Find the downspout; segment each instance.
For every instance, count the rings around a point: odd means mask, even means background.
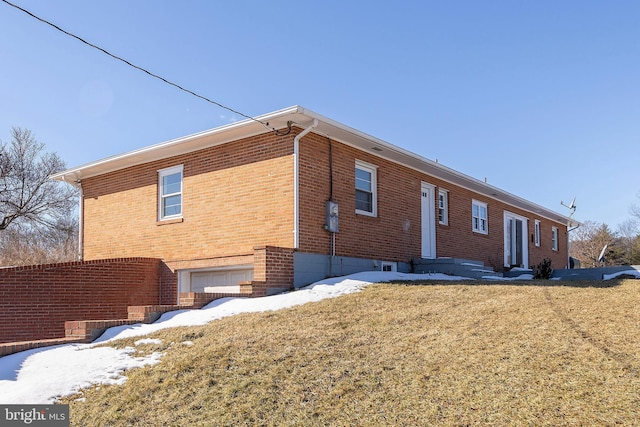
[[[318,125],[318,120],[315,118],[312,124],[294,137],[294,231],[294,249],[299,249],[299,143],[301,138],[303,137]]]
[[[76,184],[79,189],[79,195],[78,228],[78,260],[83,261],[84,248],[83,241],[83,198],[84,200],[83,194],[83,190],[82,185],[80,180],[76,180]]]
[[[77,179],[72,182],[68,181],[66,175],[61,176],[62,181],[75,187],[79,189],[80,194],[79,194],[78,227],[78,252],[77,257],[79,261],[83,261],[83,191],[80,179]]]

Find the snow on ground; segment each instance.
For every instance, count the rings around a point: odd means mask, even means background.
[[[482,277],[483,280],[507,281],[524,280],[532,280],[533,278],[533,274],[527,273],[523,273],[525,274],[520,274],[519,276],[513,277],[506,277],[489,275],[483,276]]]
[[[632,269],[629,270],[621,271],[611,274],[609,274],[603,275],[603,280],[610,280],[614,278],[618,277],[622,275],[626,275],[633,276],[637,278],[640,278],[640,271]]]
[[[98,339],[90,344],[70,344],[25,351],[0,358],[0,404],[46,404],[54,402],[58,397],[73,394],[81,389],[100,384],[122,384],[127,380],[125,370],[159,363],[163,354],[154,353],[145,357],[135,357],[136,349],[132,347],[117,349],[109,347],[98,347],[94,345],[122,338],[144,336],[160,330],[173,327],[202,325],[221,318],[241,313],[271,311],[356,292],[372,283],[396,280],[468,280],[466,278],[441,274],[408,274],[392,272],[364,272],[347,276],[327,279],[308,286],[297,291],[260,298],[225,298],[216,300],[199,310],[180,310],[166,313],[153,324],[139,324],[110,328]],[[135,342],[136,345],[161,343],[160,340],[143,338]],[[187,346],[193,343],[183,342]]]

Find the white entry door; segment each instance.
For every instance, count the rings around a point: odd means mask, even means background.
[[[505,211],[504,214],[504,263],[505,267],[519,267],[528,268],[528,219],[524,217]]]
[[[421,258],[436,258],[435,228],[435,200],[434,196],[435,192],[435,186],[424,182],[421,183],[421,215],[422,243]]]

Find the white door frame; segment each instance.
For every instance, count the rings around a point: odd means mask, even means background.
[[[436,239],[435,216],[435,185],[430,184],[425,182],[421,182],[421,257],[433,259],[436,258]]]
[[[511,264],[509,258],[511,251],[512,240],[510,240],[511,230],[508,229],[509,219],[522,221],[522,240],[521,242],[522,246],[521,250],[522,254],[522,262],[524,268],[529,268],[528,250],[529,242],[528,224],[529,220],[528,218],[508,211],[504,211],[504,224],[503,228],[504,232],[504,266],[509,268]]]

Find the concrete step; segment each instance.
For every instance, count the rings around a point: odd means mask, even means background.
[[[502,277],[502,273],[497,273],[490,267],[485,266],[481,261],[458,258],[438,258],[434,259],[417,259],[413,261],[414,272],[419,274],[432,273],[441,273],[449,275],[479,279],[485,276],[495,276]]]
[[[485,265],[482,261],[451,257],[443,257],[439,258],[429,259],[420,258],[414,259],[414,264],[435,265],[459,265],[478,266],[482,267]]]

